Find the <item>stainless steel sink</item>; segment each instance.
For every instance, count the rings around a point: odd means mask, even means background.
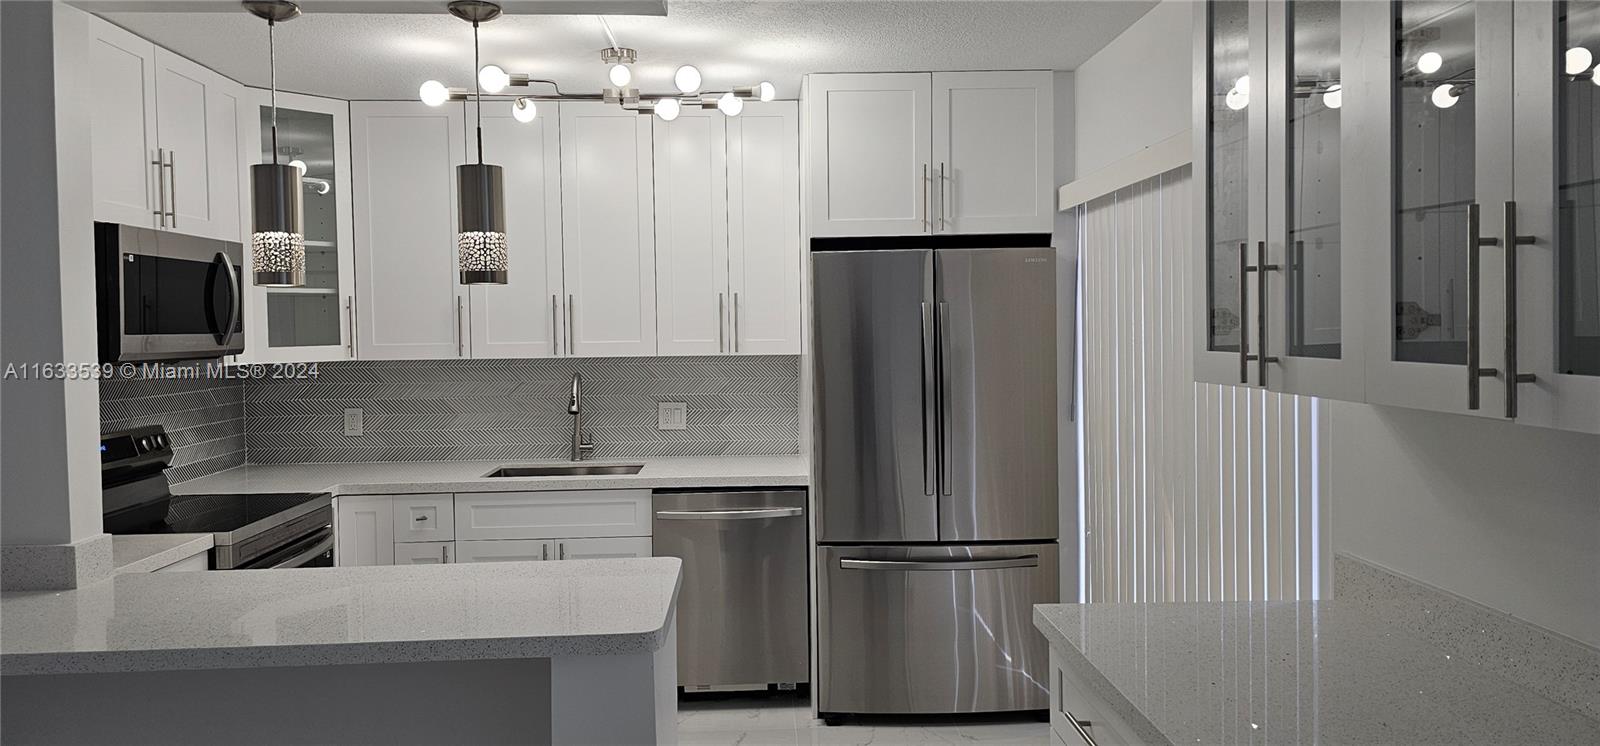
[[[638,474],[643,469],[643,464],[618,464],[596,465],[581,464],[567,465],[545,464],[543,465],[518,465],[501,467],[485,475],[486,478],[525,477],[560,476],[625,475]]]

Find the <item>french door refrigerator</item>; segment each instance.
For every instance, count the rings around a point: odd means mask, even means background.
[[[1033,604],[1058,601],[1055,256],[1051,248],[902,248],[826,251],[813,246],[813,272],[817,569],[818,609],[818,710],[826,716],[850,713],[943,713],[1047,709],[1047,645],[1031,622]]]

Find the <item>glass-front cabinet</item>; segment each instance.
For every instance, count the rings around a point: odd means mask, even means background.
[[[278,97],[277,159],[302,169],[306,269],[303,287],[254,287],[250,289],[249,343],[242,359],[257,362],[344,360],[353,357],[354,289],[353,227],[351,217],[348,104],[343,101],[279,92]],[[240,117],[249,134],[241,139],[253,146],[246,163],[273,161],[272,112],[268,91],[249,90],[250,114]]]

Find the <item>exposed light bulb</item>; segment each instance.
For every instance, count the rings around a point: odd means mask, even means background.
[[[769,102],[775,99],[776,95],[775,85],[767,81],[762,81],[756,87],[757,96],[761,102]]]
[[[302,160],[298,159],[290,160],[289,165],[296,168],[299,172],[301,176],[304,176],[308,168],[306,163]]]
[[[419,98],[425,104],[431,107],[436,107],[445,103],[449,97],[449,90],[445,85],[436,80],[428,80],[419,87]]]
[[[1595,84],[1596,86],[1600,86],[1600,66],[1598,66],[1593,70],[1591,72],[1591,82]]]
[[[479,84],[483,91],[491,94],[500,92],[510,85],[510,76],[504,69],[497,65],[490,64],[481,68],[478,77]]]
[[[627,87],[631,81],[631,71],[627,65],[619,63],[614,65],[609,69],[608,74],[609,79],[612,84],[619,89]]]
[[[1342,84],[1332,84],[1324,93],[1322,99],[1325,106],[1329,109],[1339,109],[1342,105]]]
[[[1249,98],[1248,94],[1241,92],[1237,87],[1229,91],[1225,98],[1225,104],[1231,110],[1237,111],[1245,109],[1248,106]]]
[[[1581,75],[1590,68],[1594,61],[1593,55],[1587,48],[1579,46],[1568,49],[1565,54],[1565,73],[1572,76]]]
[[[513,104],[512,110],[513,118],[518,121],[524,123],[529,123],[535,120],[537,116],[537,108],[536,104],[533,100],[525,98],[518,98]]]
[[[744,104],[743,100],[731,92],[728,92],[721,95],[717,101],[717,108],[724,114],[729,117],[738,116],[742,111]]]
[[[698,91],[702,83],[702,77],[700,72],[694,65],[683,65],[677,69],[674,75],[674,83],[679,91],[686,94]]]
[[[681,104],[678,99],[670,98],[666,98],[655,101],[654,112],[661,120],[669,122],[675,120],[681,112]]]
[[[1418,57],[1416,64],[1416,69],[1420,72],[1426,74],[1432,74],[1437,72],[1442,68],[1443,60],[1441,53],[1429,51],[1422,54]]]
[[[1441,109],[1446,109],[1455,105],[1459,99],[1459,95],[1455,90],[1454,84],[1445,83],[1435,88],[1430,97],[1432,104]]]
[[[1246,97],[1248,97],[1250,93],[1250,79],[1248,74],[1237,79],[1234,88],[1238,92]]]

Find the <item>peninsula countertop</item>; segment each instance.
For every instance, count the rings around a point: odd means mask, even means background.
[[[287,492],[327,492],[340,495],[593,489],[634,489],[806,486],[809,480],[808,460],[801,454],[756,456],[675,457],[628,460],[597,460],[580,462],[586,466],[633,463],[644,465],[638,474],[495,478],[484,476],[503,465],[565,465],[573,462],[537,460],[329,463],[242,466],[173,486],[174,494],[241,494]]]
[[[72,591],[17,592],[0,595],[0,675],[84,673],[534,658],[649,653],[661,649],[671,632],[680,577],[680,560],[666,557],[558,562],[471,563],[429,566],[379,566],[207,572],[122,574]]]
[[[1034,608],[1034,621],[1058,655],[1089,689],[1135,729],[1151,724],[1171,743],[1469,744],[1476,743],[1600,743],[1600,721],[1409,633],[1380,607],[1341,601],[1039,605]]]

